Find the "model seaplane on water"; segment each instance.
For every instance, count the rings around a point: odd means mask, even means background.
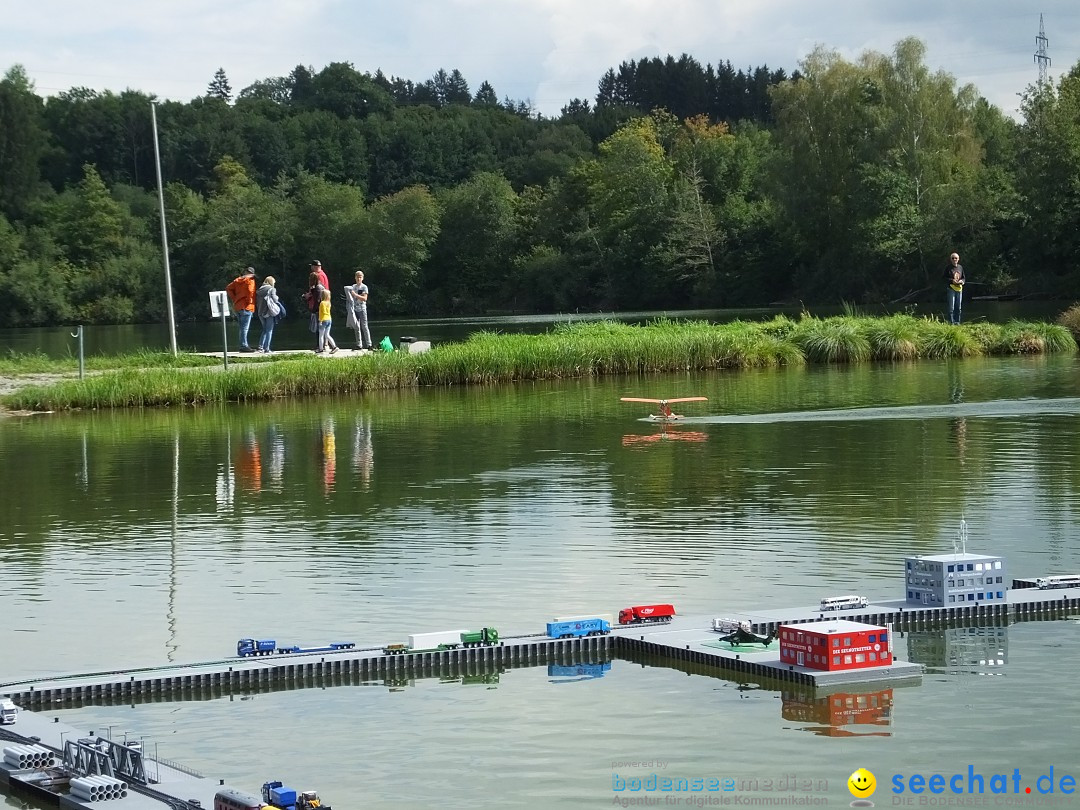
[[[620,401],[629,402],[638,402],[656,404],[658,408],[657,412],[649,415],[648,419],[665,422],[683,419],[683,415],[673,413],[670,406],[673,403],[679,403],[699,401],[707,401],[707,397],[688,397],[665,399],[642,398],[636,397],[622,397]]]

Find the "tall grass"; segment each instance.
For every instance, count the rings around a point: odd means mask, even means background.
[[[820,363],[845,363],[866,361],[871,357],[871,344],[864,332],[862,319],[846,316],[824,319],[809,317],[803,318],[792,336],[794,343],[801,349],[808,361]]]
[[[79,380],[66,380],[47,386],[27,387],[0,399],[9,408],[36,410],[190,405],[333,394],[360,394],[367,390],[408,388],[418,386],[491,385],[513,381],[613,375],[639,375],[673,371],[752,368],[817,363],[855,363],[873,360],[908,360],[923,357],[960,357],[987,354],[1076,351],[1076,341],[1063,325],[1013,322],[1004,326],[984,324],[952,326],[935,319],[917,319],[908,315],[875,318],[850,315],[821,319],[806,314],[796,322],[782,316],[765,322],[737,321],[719,326],[700,321],[677,323],[663,318],[640,327],[614,321],[562,324],[541,335],[478,333],[463,342],[438,346],[422,354],[394,353],[330,359],[308,356],[267,358],[268,362],[236,364],[225,373],[220,366],[185,368],[168,365],[158,353],[149,353],[138,368],[134,355],[124,355],[117,368]]]
[[[1071,306],[1057,318],[1056,323],[1066,328],[1071,334],[1076,341],[1080,342],[1080,301]]]

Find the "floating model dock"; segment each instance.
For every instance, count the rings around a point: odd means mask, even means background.
[[[15,725],[0,726],[0,750],[17,745],[29,745],[48,753],[52,762],[46,766],[24,769],[14,766],[0,757],[0,783],[12,791],[27,794],[39,801],[58,805],[67,810],[84,810],[103,806],[101,800],[80,799],[74,792],[55,792],[69,786],[72,778],[78,778],[78,773],[94,773],[94,768],[83,761],[83,768],[74,770],[64,764],[64,752],[78,748],[83,759],[88,751],[99,757],[107,756],[104,749],[114,747],[125,752],[125,757],[114,757],[114,761],[126,762],[136,779],[123,777],[126,796],[113,798],[104,805],[124,810],[162,810],[162,804],[175,810],[213,809],[217,784],[194,771],[174,763],[142,758],[141,753],[99,737],[92,730],[88,733],[24,710]],[[76,741],[88,742],[94,740],[94,746],[75,745]]]
[[[46,708],[52,705],[192,699],[275,688],[297,688],[319,679],[336,679],[342,682],[405,679],[414,675],[437,675],[443,670],[454,673],[474,670],[535,666],[561,660],[604,660],[621,655],[651,655],[658,662],[690,662],[720,670],[814,687],[920,677],[922,665],[897,660],[893,665],[848,672],[826,672],[781,663],[775,649],[739,648],[723,649],[710,629],[712,617],[678,617],[669,623],[622,626],[608,635],[569,639],[553,639],[543,635],[509,636],[499,645],[388,655],[379,646],[329,652],[244,658],[139,669],[128,672],[87,673],[0,684],[0,692],[26,708]],[[780,626],[837,618],[906,630],[970,623],[996,623],[1063,618],[1080,610],[1080,588],[1053,590],[1024,588],[1009,591],[1001,602],[942,607],[923,607],[900,600],[882,600],[854,610],[822,611],[817,606],[723,614],[750,623],[755,633],[774,633]]]
[[[206,699],[270,690],[365,683],[380,679],[392,686],[420,677],[486,678],[503,670],[541,665],[574,667],[603,666],[615,657],[704,674],[718,672],[829,691],[862,684],[877,687],[917,683],[922,677],[923,665],[893,658],[888,665],[830,672],[780,662],[776,644],[733,646],[720,641],[709,616],[677,616],[670,622],[620,626],[607,635],[554,639],[544,635],[510,636],[497,645],[387,654],[382,646],[243,658],[146,668],[124,672],[83,673],[0,684],[0,693],[31,709],[98,704]],[[1080,587],[1044,590],[1021,581],[1001,601],[928,608],[902,600],[881,600],[853,610],[827,611],[814,607],[726,613],[725,617],[748,624],[759,635],[774,635],[781,627],[838,618],[902,631],[946,626],[1062,619],[1080,612]],[[118,804],[127,810],[158,810],[162,803],[176,810],[211,807],[218,785],[184,766],[147,759],[122,746],[24,710],[15,726],[0,726],[0,748],[10,743],[49,747],[56,756],[56,765],[71,766],[72,740],[77,739],[81,757],[111,750],[114,761],[137,763],[132,769],[145,775]],[[54,792],[77,773],[87,773],[86,763],[75,763],[75,768],[24,769],[0,762],[0,782],[51,800],[70,810],[94,806],[72,794]]]

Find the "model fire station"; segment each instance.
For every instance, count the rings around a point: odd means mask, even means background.
[[[839,619],[831,619],[793,625],[780,625],[780,659],[782,663],[830,672],[884,666],[889,666],[892,662],[891,635],[886,627]]]

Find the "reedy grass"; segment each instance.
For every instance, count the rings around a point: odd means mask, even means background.
[[[912,316],[899,314],[871,321],[866,325],[865,333],[870,345],[871,355],[874,359],[885,360],[912,360],[919,356],[919,343],[920,321]]]
[[[1071,306],[1056,319],[1056,323],[1066,328],[1071,334],[1076,341],[1080,342],[1080,301]]]
[[[1011,320],[1002,329],[1002,343],[1005,349],[1000,353],[1055,353],[1069,350],[1076,351],[1077,343],[1073,336],[1065,326],[1060,324],[1034,323]]]
[[[535,335],[479,332],[462,342],[438,346],[421,355],[399,352],[342,358],[274,357],[259,363],[237,363],[226,372],[218,365],[180,369],[162,361],[162,353],[146,353],[147,366],[129,367],[136,355],[124,355],[120,368],[75,380],[24,388],[0,399],[9,408],[31,410],[165,406],[327,395],[356,395],[368,390],[409,388],[419,386],[488,385],[517,381],[612,375],[637,375],[690,370],[733,369],[821,363],[844,363],[1016,353],[1076,351],[1076,342],[1062,325],[1014,322],[1003,326],[984,324],[952,326],[938,320],[899,315],[882,318],[846,316],[822,319],[804,315],[798,322],[781,317],[760,323],[740,320],[718,326],[702,321],[678,322],[662,319],[638,326],[612,321],[560,324],[547,333]],[[216,360],[200,357],[198,365]]]
[[[845,315],[833,318],[823,319],[812,317],[803,318],[791,338],[810,362],[827,363],[861,362],[871,358],[871,345],[861,326],[863,319]]]

